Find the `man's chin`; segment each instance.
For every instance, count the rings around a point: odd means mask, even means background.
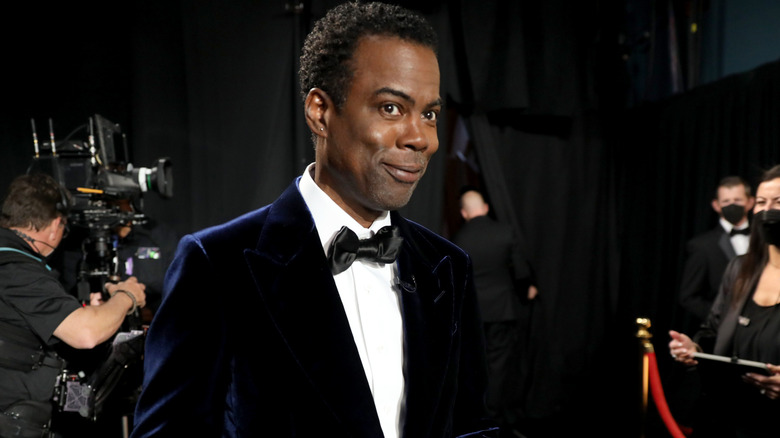
[[[412,196],[413,190],[408,191],[408,193],[398,194],[391,196],[385,196],[378,199],[375,199],[376,203],[381,211],[392,211],[400,209],[406,206],[409,202]]]

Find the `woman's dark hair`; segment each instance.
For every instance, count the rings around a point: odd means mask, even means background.
[[[742,264],[737,275],[733,288],[732,305],[736,305],[745,295],[749,294],[751,290],[757,283],[768,261],[768,247],[756,223],[751,228],[749,247],[748,251],[743,257]],[[764,171],[756,187],[765,182],[780,178],[780,165],[776,165],[765,171]]]
[[[403,40],[413,42],[429,48],[436,52],[437,40],[435,32],[425,19],[417,14],[399,6],[380,3],[367,3],[347,2],[328,11],[325,16],[316,22],[312,31],[305,39],[300,60],[299,74],[301,94],[304,101],[311,88],[319,88],[326,92],[335,103],[337,109],[341,109],[346,100],[346,95],[353,76],[353,70],[350,63],[360,38],[373,35],[397,37]]]
[[[0,216],[0,226],[6,228],[16,227],[23,228],[32,228],[39,231],[47,226],[50,222],[58,217],[66,215],[66,209],[70,202],[69,195],[51,176],[39,173],[22,175],[14,179],[9,187],[7,195],[2,205]]]

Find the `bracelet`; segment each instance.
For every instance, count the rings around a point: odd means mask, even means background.
[[[120,293],[124,293],[125,294],[131,299],[133,304],[131,309],[127,312],[127,316],[133,313],[137,308],[137,301],[133,294],[125,290],[121,289],[118,289],[111,294],[112,299],[116,294]]]

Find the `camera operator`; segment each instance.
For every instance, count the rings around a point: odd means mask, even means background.
[[[65,364],[54,350],[60,341],[77,349],[89,349],[109,339],[119,328],[127,314],[145,305],[145,286],[133,277],[123,282],[104,286],[112,298],[100,303],[98,292],[94,295],[93,305],[83,307],[76,298],[67,293],[44,260],[53,253],[67,232],[67,208],[70,203],[69,194],[50,176],[43,174],[18,176],[11,184],[0,215],[0,436],[46,436],[53,405],[51,401],[57,376]]]

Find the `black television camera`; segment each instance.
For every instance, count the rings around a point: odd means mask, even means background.
[[[123,227],[143,224],[148,220],[143,211],[143,195],[152,191],[164,198],[173,197],[172,164],[168,158],[159,158],[151,167],[135,167],[130,163],[126,136],[121,131],[120,126],[97,114],[60,141],[55,141],[52,123],[49,119],[49,142],[39,144],[34,119],[32,123],[35,154],[27,173],[42,172],[51,175],[70,193],[70,199],[63,195],[69,226],[75,228],[69,237],[80,254],[75,277],[77,298],[84,303],[89,303],[91,292],[101,291],[105,294],[104,283],[121,281],[117,251],[118,235]],[[125,395],[121,400],[131,410],[134,394],[137,376],[127,376],[129,371],[139,371],[138,364],[142,359],[145,330],[141,325],[140,314],[127,317],[120,332],[110,342],[96,348],[94,352],[69,363],[84,370],[77,372],[63,369],[55,387],[54,400],[61,411],[78,413],[89,420],[96,421],[104,412],[111,396],[116,399]],[[84,133],[86,138],[72,139],[77,133]],[[70,276],[72,272],[60,272],[64,276]],[[63,269],[69,271],[70,264]]]
[[[49,143],[42,143],[39,149],[34,119],[32,123],[35,156],[28,172],[37,171],[48,173],[70,192],[72,199],[68,215],[68,223],[86,235],[81,243],[82,259],[78,266],[77,285],[77,294],[80,301],[88,303],[90,292],[102,290],[107,281],[119,282],[118,263],[116,255],[116,231],[118,227],[143,224],[147,219],[143,212],[143,194],[153,192],[164,198],[173,197],[172,162],[167,158],[159,158],[151,167],[136,167],[130,163],[126,137],[121,131],[120,126],[97,114],[61,141],[55,141],[51,120],[49,122]],[[86,131],[86,139],[74,140],[70,137],[81,131]]]

